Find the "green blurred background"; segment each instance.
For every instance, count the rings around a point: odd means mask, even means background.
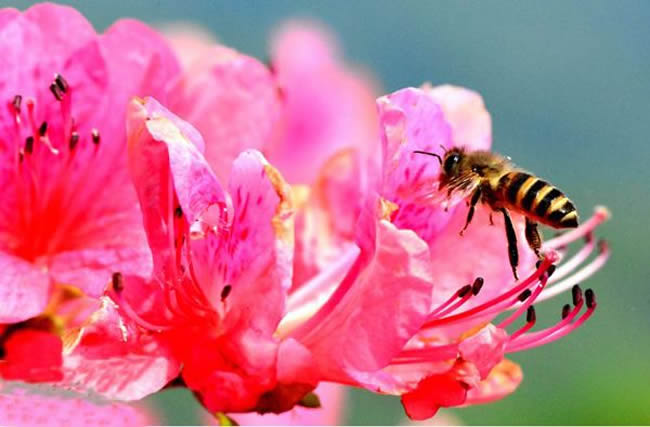
[[[596,290],[600,308],[587,325],[561,341],[512,357],[524,367],[525,380],[516,393],[497,403],[446,412],[465,424],[650,424],[650,302],[648,257],[650,197],[650,1],[457,2],[453,1],[331,1],[325,2],[265,1],[98,1],[70,1],[101,31],[119,17],[134,17],[155,25],[181,20],[202,25],[227,45],[259,58],[266,58],[269,33],[288,17],[310,17],[328,25],[339,38],[348,61],[371,70],[387,92],[425,82],[458,84],[481,92],[493,118],[495,150],[509,155],[518,163],[550,179],[571,196],[586,217],[595,203],[609,206],[614,218],[598,232],[609,239],[614,253],[605,269],[587,283]],[[352,424],[393,424],[401,422],[403,413],[398,399],[353,390],[346,400],[345,422]],[[198,406],[187,391],[167,391],[149,400],[162,407],[169,423],[199,423]],[[538,320],[551,323],[558,318],[563,299],[538,305]],[[9,5],[23,9],[34,2],[14,1]]]

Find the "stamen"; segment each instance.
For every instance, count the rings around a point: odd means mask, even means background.
[[[47,133],[48,123],[45,121],[43,121],[38,130],[39,135],[42,137]]]
[[[595,294],[593,290],[592,289],[588,289],[585,291],[586,305],[589,309],[591,309],[595,308],[596,304]]]
[[[99,145],[100,141],[100,135],[98,130],[94,128],[93,128],[91,132],[92,137],[92,141],[96,146]]]
[[[478,295],[484,283],[484,279],[481,277],[477,277],[473,283],[472,288],[472,292],[474,296]]]
[[[63,97],[63,94],[61,90],[58,85],[54,82],[52,82],[49,87],[49,88],[51,92],[54,96],[57,101],[62,101]]]
[[[507,346],[506,351],[510,353],[529,349],[544,345],[557,340],[563,337],[577,329],[589,319],[595,310],[596,306],[593,294],[590,298],[592,305],[580,318],[573,323],[569,323],[576,315],[584,302],[582,300],[567,317],[555,326],[543,331],[536,332],[528,337],[520,339],[511,346],[512,340]]]
[[[56,85],[60,90],[62,93],[66,93],[68,89],[69,86],[67,82],[59,73],[55,74],[55,78],[54,81]]]
[[[121,273],[119,272],[115,272],[112,276],[112,286],[115,291],[119,293],[123,291],[124,287],[123,282],[123,277]]]
[[[221,292],[221,300],[224,301],[229,295],[232,289],[232,286],[228,284],[229,285],[224,286],[224,287]]]
[[[516,309],[514,313],[513,313],[500,323],[496,326],[504,330],[507,327],[522,314],[524,310],[530,308],[546,285],[548,278],[546,274],[543,274],[541,278],[539,283],[534,292],[532,292],[521,301],[525,301],[520,307]],[[530,291],[530,289],[526,289],[525,293],[526,291]]]
[[[510,342],[515,340],[534,326],[536,322],[536,313],[534,308],[535,307],[531,305],[527,310],[526,320],[526,324],[521,328],[513,333],[510,337]]]
[[[71,134],[69,144],[70,151],[73,151],[77,145],[79,141],[79,136],[78,132],[74,131]]]
[[[529,306],[527,310],[526,321],[529,323],[535,323],[536,321],[536,315],[535,310],[533,305]]]
[[[530,289],[526,289],[516,298],[521,302],[525,301],[531,294],[532,296],[532,292]]]
[[[12,101],[12,105],[14,109],[14,111],[18,114],[20,114],[21,111],[22,97],[21,95],[15,95]]]
[[[532,284],[540,278],[553,262],[557,261],[557,254],[554,252],[548,252],[540,265],[531,275],[509,290],[486,302],[466,311],[444,318],[435,319],[427,321],[423,326],[425,328],[433,327],[480,315],[485,315],[489,313],[501,311],[511,305],[513,301],[506,301],[526,289]]]
[[[577,305],[582,303],[583,299],[583,296],[581,288],[577,284],[573,286],[572,291],[572,302],[574,306],[578,306]]]
[[[34,143],[34,137],[32,136],[30,136],[26,138],[25,142],[25,146],[24,150],[26,154],[31,154],[33,153]]]
[[[567,261],[563,262],[557,270],[552,280],[549,281],[549,284],[553,284],[571,272],[586,260],[593,250],[595,246],[595,241],[591,232],[585,236],[585,245]]]
[[[598,245],[600,252],[591,262],[575,273],[563,280],[544,290],[540,296],[539,301],[544,301],[568,290],[573,284],[583,282],[601,268],[605,264],[609,257],[610,253],[609,247],[605,241],[601,241]]]

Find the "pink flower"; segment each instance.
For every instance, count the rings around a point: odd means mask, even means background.
[[[178,374],[178,366],[168,359],[153,337],[139,332],[117,314],[113,302],[101,296],[116,269],[137,277],[150,275],[151,257],[142,225],[141,213],[126,165],[125,105],[132,93],[154,93],[164,98],[166,82],[180,71],[177,62],[161,38],[146,26],[131,20],[118,21],[99,37],[87,21],[71,8],[42,3],[22,13],[9,8],[0,11],[5,76],[0,95],[6,102],[0,113],[0,160],[4,210],[0,224],[0,263],[3,273],[0,279],[0,322],[9,324],[0,335],[0,346],[5,354],[0,364],[2,378],[54,383],[59,387],[96,391],[112,398],[136,399],[158,390]]]
[[[0,92],[4,105],[0,110],[0,180],[3,210],[0,216],[0,266],[3,272],[0,278],[0,322],[7,323],[20,321],[37,315],[43,311],[56,284],[74,285],[93,298],[100,296],[114,269],[143,276],[150,272],[151,265],[136,198],[128,176],[125,153],[126,143],[123,121],[126,100],[132,93],[149,93],[164,97],[165,83],[178,72],[177,62],[161,39],[146,26],[131,20],[118,21],[99,37],[88,22],[72,8],[40,3],[23,13],[13,9],[0,10],[3,81]]]
[[[33,386],[17,382],[5,382],[0,385],[0,424],[16,426],[59,426],[76,425],[135,426],[157,424],[146,410],[118,403],[112,403],[95,396],[53,389],[43,385]]]
[[[143,328],[159,332],[177,360],[183,363],[183,379],[189,388],[197,392],[205,406],[212,411],[231,412],[256,410],[281,412],[290,408],[306,393],[315,387],[317,379],[296,375],[296,370],[308,363],[309,355],[296,341],[279,342],[273,335],[284,312],[286,293],[290,285],[293,238],[293,216],[289,188],[277,171],[256,151],[245,151],[234,160],[227,192],[223,191],[201,153],[203,139],[192,127],[169,112],[154,100],[149,98],[131,102],[128,118],[130,168],[141,203],[147,235],[154,258],[154,275],[149,283],[140,284],[127,277],[115,290],[114,299]]]
[[[491,227],[486,209],[480,208],[465,235],[459,237],[467,212],[457,200],[446,206],[422,197],[435,189],[439,175],[439,164],[427,157],[412,153],[416,150],[434,151],[460,145],[470,149],[488,149],[490,142],[490,121],[479,95],[454,86],[421,90],[408,88],[378,99],[383,149],[383,172],[374,197],[370,190],[368,203],[355,224],[355,246],[339,253],[339,261],[321,264],[313,277],[289,297],[289,312],[280,325],[279,336],[296,339],[310,351],[324,380],[355,384],[382,393],[401,395],[407,414],[416,420],[432,417],[439,407],[464,405],[495,400],[512,392],[523,378],[519,366],[503,358],[505,354],[532,348],[561,338],[584,323],[596,308],[594,293],[572,288],[573,307],[565,305],[560,323],[537,332],[529,332],[536,320],[532,304],[566,291],[598,270],[610,254],[605,245],[591,262],[573,273],[595,248],[591,233],[609,214],[602,208],[579,228],[545,243],[546,260],[536,267],[534,254],[524,244],[519,247],[523,279],[514,283],[506,253],[505,234],[500,219]],[[324,170],[322,187],[327,194],[346,194],[349,188],[362,188],[363,178],[353,171],[361,166],[350,157],[339,174]],[[329,206],[310,199],[305,208],[328,220],[328,214],[342,211],[361,196],[330,199]],[[555,264],[561,257],[567,244],[587,235],[586,245],[556,269]],[[340,248],[343,234],[330,233],[324,246]],[[524,240],[523,217],[513,216],[520,242]],[[511,333],[505,330],[526,312],[524,325]],[[511,310],[515,311],[497,324],[489,324],[497,315]]]

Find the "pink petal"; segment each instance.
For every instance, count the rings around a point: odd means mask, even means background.
[[[152,269],[151,253],[141,242],[140,235],[137,240],[130,246],[128,240],[122,240],[122,247],[96,249],[92,248],[59,253],[51,259],[50,273],[58,283],[78,283],[86,295],[98,298],[104,291],[110,280],[111,275],[115,272],[120,272],[126,275],[138,274],[145,277]],[[119,236],[124,239],[131,237],[127,233],[123,233]]]
[[[180,368],[156,337],[140,330],[123,319],[110,299],[103,297],[101,308],[90,317],[90,322],[79,330],[66,336],[66,348],[64,352],[63,365],[64,379],[56,385],[82,391],[93,391],[111,399],[128,400],[137,400],[157,391],[178,375]]]
[[[402,396],[402,403],[407,414],[412,420],[425,420],[434,416],[441,407],[457,406],[465,402],[468,389],[451,375],[446,373],[432,376],[425,379],[420,382],[417,389]]]
[[[35,94],[35,88],[40,88],[45,94],[53,73],[61,70],[64,62],[71,53],[95,37],[95,33],[89,22],[78,12],[70,7],[44,3],[29,8],[21,17],[14,12],[6,12],[5,21],[0,30],[3,54],[0,63],[3,70],[3,83],[0,87],[0,99],[9,101],[15,95],[21,93]]]
[[[440,170],[439,164],[434,157],[412,153],[416,150],[438,153],[442,151],[441,145],[447,149],[452,147],[451,130],[439,105],[421,89],[408,88],[380,98],[377,102],[379,112],[383,154],[383,180],[382,197],[398,204],[399,209],[391,221],[399,227],[414,230],[426,241],[430,241],[444,229],[453,211],[445,212],[439,205],[419,201],[421,193],[434,192]]]
[[[285,133],[272,145],[265,148],[271,162],[279,168],[290,183],[311,183],[316,176],[320,163],[344,147],[357,147],[364,155],[377,152],[374,146],[376,140],[377,122],[374,104],[374,89],[366,77],[347,69],[336,53],[336,47],[329,35],[312,24],[295,22],[287,25],[276,37],[272,44],[272,65],[285,101]]]
[[[381,220],[376,223],[376,241],[369,242],[376,249],[359,259],[339,288],[323,308],[294,334],[312,353],[325,379],[340,379],[348,376],[347,372],[365,372],[378,370],[386,366],[420,327],[428,313],[431,294],[431,275],[428,248],[412,231],[399,230],[389,222]],[[362,259],[366,257],[370,257],[367,266]]]
[[[187,67],[181,79],[177,81],[171,90],[169,104],[170,109],[198,128],[207,142],[205,156],[218,178],[223,182],[227,182],[232,162],[241,151],[247,148],[255,148],[260,149],[273,138],[281,112],[280,99],[270,71],[261,63],[255,59],[214,43],[211,48],[201,46],[201,56]]]
[[[280,414],[260,414],[252,413],[232,414],[232,418],[241,425],[339,425],[343,419],[343,407],[345,396],[345,389],[340,385],[333,383],[321,383],[314,391],[319,397],[321,404],[321,408],[306,408],[298,406],[291,410]]]
[[[503,360],[504,353],[508,338],[506,331],[498,328],[491,324],[488,324],[479,331],[468,338],[462,340],[459,346],[459,350],[462,358],[474,364],[478,369],[482,379],[486,378],[492,369]]]
[[[50,282],[46,271],[28,262],[1,251],[0,252],[0,287],[0,323],[13,323],[28,319],[41,313],[46,306],[50,291]]]
[[[154,421],[143,411],[128,405],[110,402],[93,395],[74,393],[49,386],[41,385],[30,385],[14,382],[6,382],[0,385],[0,424],[16,426],[68,426],[72,425],[133,426],[150,424]]]
[[[130,103],[127,119],[127,126],[129,149],[129,167],[141,202],[144,224],[156,267],[170,268],[175,250],[172,240],[173,215],[177,207],[175,200],[177,197],[183,212],[191,225],[212,205],[225,205],[225,197],[219,185],[204,159],[193,142],[202,145],[202,140],[198,132],[169,112],[152,98],[145,101],[134,100]]]
[[[294,268],[293,287],[294,291],[324,268],[339,260],[346,248],[353,244],[356,222],[360,212],[363,196],[367,190],[364,185],[366,180],[362,176],[362,161],[358,152],[350,148],[337,153],[325,163],[309,192],[308,199],[300,204],[296,219],[296,249],[294,257]]]
[[[491,118],[485,107],[482,97],[478,93],[468,89],[451,85],[442,85],[429,88],[423,88],[441,107],[447,120],[452,128],[454,145],[465,147],[472,151],[479,150],[490,150],[492,134]]]

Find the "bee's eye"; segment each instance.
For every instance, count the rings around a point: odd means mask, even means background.
[[[444,170],[447,175],[453,175],[458,164],[460,160],[460,155],[456,153],[450,155],[445,159],[443,167]]]

